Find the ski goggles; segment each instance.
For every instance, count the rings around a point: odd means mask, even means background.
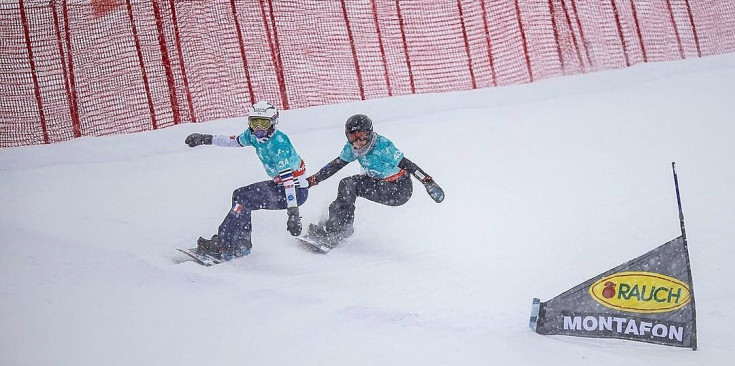
[[[348,141],[352,144],[363,141],[368,141],[371,133],[367,131],[358,131],[356,132],[352,132],[347,134]]]
[[[271,120],[271,119],[264,117],[250,117],[248,120],[249,127],[254,130],[267,130],[271,128],[273,124]]]

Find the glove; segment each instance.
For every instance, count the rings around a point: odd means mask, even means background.
[[[432,199],[437,203],[443,202],[445,196],[444,192],[438,184],[434,182],[432,178],[427,176],[422,182],[427,192]]]
[[[316,186],[318,183],[317,179],[315,175],[312,175],[306,178],[306,179],[309,184],[309,187]]]
[[[302,225],[298,207],[288,207],[287,210],[288,217],[287,224],[287,231],[289,231],[292,236],[300,236],[302,229]]]
[[[213,136],[206,134],[192,133],[185,139],[185,143],[190,147],[198,146],[203,144],[206,145],[211,145]]]

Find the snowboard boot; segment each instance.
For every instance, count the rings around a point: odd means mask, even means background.
[[[201,237],[197,240],[197,252],[218,259],[223,259],[223,245],[218,235],[214,234],[211,239],[208,239]]]
[[[331,235],[337,238],[338,243],[352,236],[354,232],[354,228],[351,221],[344,222],[336,221],[331,221],[327,220],[323,225],[327,232],[331,233]]]
[[[232,243],[231,242],[223,241],[222,244],[222,254],[221,259],[225,261],[228,261],[232,259],[235,255],[235,250],[236,246]]]
[[[310,237],[321,242],[333,247],[337,245],[354,233],[354,227],[349,224],[333,227],[327,222],[321,222],[318,224],[310,224],[308,231]]]
[[[247,237],[243,237],[235,239],[234,251],[233,253],[234,257],[240,257],[249,255],[251,252],[252,244],[249,235]]]

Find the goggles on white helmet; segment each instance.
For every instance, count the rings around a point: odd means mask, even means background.
[[[275,126],[278,122],[278,110],[271,104],[265,101],[261,101],[253,105],[248,117],[248,126],[256,137],[257,138],[261,139],[266,137],[273,132]]]
[[[273,125],[272,120],[268,118],[260,117],[249,117],[248,120],[249,127],[254,130],[266,130],[270,129]]]

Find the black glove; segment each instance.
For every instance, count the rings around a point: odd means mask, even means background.
[[[433,178],[427,177],[428,178],[421,182],[423,183],[429,196],[437,203],[443,202],[445,196],[444,192],[438,184],[431,179]]]
[[[195,133],[191,133],[185,140],[185,143],[190,147],[198,146],[203,144],[206,145],[212,145],[212,135]]]
[[[289,231],[292,236],[300,236],[302,229],[302,225],[298,207],[291,207],[287,209],[288,216],[287,225],[287,231]]]

